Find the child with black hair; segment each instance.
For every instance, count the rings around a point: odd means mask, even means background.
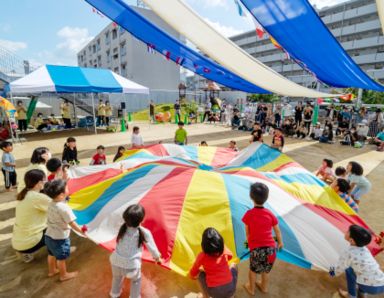
[[[384,293],[384,274],[379,265],[366,246],[372,242],[372,236],[370,232],[364,228],[357,225],[351,225],[345,235],[345,240],[349,242],[350,246],[348,248],[341,256],[335,268],[331,268],[330,271],[331,276],[339,275],[345,272],[347,280],[347,284],[348,292],[341,289],[339,289],[339,294],[343,297],[348,298],[361,297],[365,297],[365,295],[376,295]]]
[[[184,128],[184,124],[183,122],[179,122],[178,124],[178,128],[175,133],[175,137],[174,140],[175,144],[183,146],[183,145],[187,145],[188,141],[187,132]]]
[[[318,170],[317,171],[316,176],[318,177],[325,182],[329,182],[333,181],[334,174],[333,171],[333,161],[329,159],[323,159],[322,164]]]
[[[131,143],[132,149],[138,149],[143,148],[144,144],[142,136],[140,134],[140,128],[136,126],[134,126],[131,138]]]
[[[113,157],[113,162],[115,162],[123,156],[126,150],[124,146],[119,146],[116,154],[114,158]]]
[[[2,172],[4,176],[4,183],[6,191],[9,192],[16,188],[17,186],[17,176],[15,168],[16,166],[15,159],[11,152],[13,151],[13,144],[10,142],[5,141],[3,142],[2,142],[0,148],[3,152],[2,159]]]
[[[201,141],[201,144],[200,142],[199,146],[204,147],[208,147],[208,145],[206,141]]]
[[[335,169],[335,173],[336,179],[340,178],[345,179],[347,179],[347,172],[345,168],[341,166],[340,166]]]
[[[73,137],[68,137],[64,146],[63,154],[62,155],[62,159],[63,163],[66,163],[72,166],[77,165],[80,163],[78,159],[77,158],[77,152],[76,139]]]
[[[353,199],[359,204],[361,197],[369,192],[371,188],[371,183],[363,174],[364,171],[362,166],[359,163],[352,161],[348,164],[347,168],[348,180],[351,186],[350,193]]]
[[[105,165],[106,163],[105,147],[101,145],[100,144],[97,148],[96,154],[92,157],[90,164],[91,165]]]
[[[283,247],[283,242],[281,233],[276,216],[269,210],[263,207],[268,198],[269,194],[269,189],[264,183],[255,183],[251,185],[250,192],[250,196],[254,204],[254,208],[246,212],[242,220],[245,225],[246,234],[250,253],[250,259],[249,282],[243,286],[250,295],[255,295],[255,285],[264,293],[268,293],[268,288],[269,274],[276,258],[276,243],[272,234],[273,229],[278,243],[277,247],[280,251]],[[257,274],[261,274],[261,282],[257,281]]]
[[[235,265],[228,265],[233,256],[232,252],[225,247],[223,238],[217,230],[213,228],[207,228],[203,233],[201,242],[202,252],[197,257],[192,268],[190,269],[189,276],[193,279],[197,279],[202,292],[200,297],[207,298],[229,298],[234,296],[236,290],[238,271]],[[202,272],[200,268],[204,268]]]
[[[240,151],[239,150],[237,146],[237,144],[235,140],[231,140],[229,143],[228,148],[236,152]]]
[[[60,159],[56,158],[52,158],[47,162],[46,166],[48,170],[50,173],[50,175],[48,175],[47,180],[50,181],[58,179],[68,180],[68,175],[67,171],[69,167],[69,164],[63,165]]]
[[[139,298],[141,290],[141,269],[143,244],[148,250],[157,263],[161,263],[161,256],[155,243],[151,232],[147,229],[141,226],[141,224],[145,217],[145,209],[140,205],[130,205],[124,212],[122,217],[123,217],[124,222],[120,228],[117,237],[116,250],[111,254],[110,259],[112,270],[112,287],[109,295],[113,298],[120,297],[124,280],[126,278],[131,279],[130,296],[132,298]]]
[[[47,228],[45,235],[45,241],[48,251],[48,276],[52,277],[59,273],[59,281],[65,281],[76,277],[79,272],[68,272],[66,266],[66,259],[68,259],[70,255],[70,234],[71,228],[82,235],[87,236],[80,226],[75,222],[76,218],[72,210],[66,203],[66,198],[68,194],[67,184],[66,181],[60,179],[47,182],[44,186],[44,193],[49,196],[52,200],[48,207]]]
[[[273,136],[272,143],[271,147],[276,149],[282,152],[284,145],[285,141],[284,140],[284,136],[283,136],[281,128],[277,127],[274,130]]]
[[[357,214],[359,210],[359,208],[355,201],[351,198],[349,194],[350,186],[349,182],[347,180],[340,178],[336,179],[336,181],[335,179],[331,185],[332,189],[352,208]]]

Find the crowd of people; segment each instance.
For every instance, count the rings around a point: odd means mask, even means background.
[[[65,142],[61,159],[52,157],[48,147],[39,147],[34,150],[22,181],[17,183],[16,165],[12,143],[6,142],[1,143],[2,157],[2,170],[7,191],[17,190],[16,218],[12,238],[12,246],[21,256],[24,262],[32,262],[35,251],[47,246],[48,254],[47,261],[49,278],[58,275],[60,282],[74,278],[78,273],[67,270],[66,262],[73,251],[70,241],[70,231],[73,230],[83,237],[87,237],[87,228],[76,225],[76,217],[66,202],[68,198],[68,168],[79,164],[76,139],[70,136]],[[275,215],[264,206],[269,196],[269,189],[265,184],[255,183],[250,186],[250,198],[255,206],[244,214],[242,219],[247,240],[246,244],[249,250],[249,266],[248,281],[243,288],[253,297],[257,289],[263,293],[268,293],[269,276],[274,264],[277,252],[284,248],[284,241],[279,228],[279,222]],[[157,264],[163,262],[161,255],[150,231],[141,225],[145,217],[145,209],[140,205],[132,205],[125,210],[122,216],[124,222],[116,236],[117,240],[116,250],[110,256],[112,275],[111,297],[120,297],[124,279],[129,278],[131,283],[130,297],[140,297],[141,285],[141,259],[144,244]],[[201,250],[189,272],[190,278],[197,279],[201,292],[200,297],[228,298],[233,297],[237,289],[238,269],[231,261],[233,254],[226,246],[223,237],[214,227],[205,229],[201,237]],[[342,297],[357,297],[357,293],[362,294],[384,294],[384,274],[366,246],[372,241],[371,232],[357,225],[351,225],[345,235],[350,246],[346,252],[342,253],[339,261],[330,271],[331,276],[346,273],[348,292],[340,290]],[[363,175],[363,168],[358,162],[349,162],[345,167],[338,167],[334,170],[332,160],[324,159],[316,175],[326,183],[357,213],[363,197],[367,195],[371,189],[371,182]],[[284,146],[284,135],[287,136],[287,118],[274,114],[272,123],[268,125],[270,113],[268,106],[260,105],[257,109],[251,135],[250,142],[263,142],[263,134],[269,129],[273,130],[271,147],[281,151]],[[297,124],[305,138],[310,137],[315,139],[325,137],[324,131],[328,131],[328,141],[333,130],[332,123],[337,120],[337,113],[330,108],[326,128],[322,130],[321,125],[316,125],[310,134],[313,110],[309,103],[305,107],[300,104],[295,109],[292,122]],[[174,144],[181,145],[188,145],[188,134],[183,122],[179,122],[174,137]],[[104,145],[98,145],[89,165],[103,165],[107,163]],[[140,132],[140,128],[135,126],[132,133],[130,150],[144,148],[144,142]],[[340,133],[344,138],[352,128],[351,117],[346,128],[338,123],[335,134]],[[125,155],[126,148],[120,145],[113,160],[115,162]],[[383,147],[383,133],[375,135],[374,141],[380,141],[379,148]],[[238,151],[236,141],[230,141],[228,146],[231,150]],[[344,108],[341,122],[348,118]],[[199,146],[208,146],[207,141],[202,141]],[[375,240],[384,244],[383,237]],[[382,119],[378,110],[376,119]],[[360,122],[365,119],[361,114]]]

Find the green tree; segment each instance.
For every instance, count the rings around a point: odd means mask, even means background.
[[[259,102],[272,103],[280,101],[280,97],[274,94],[251,94],[253,95],[249,96],[249,100],[252,102]]]

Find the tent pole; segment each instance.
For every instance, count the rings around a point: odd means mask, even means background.
[[[74,111],[75,123],[75,127],[77,127],[77,122],[78,124],[77,120],[76,105],[76,97],[75,95],[77,94],[73,93],[73,103]]]
[[[9,130],[11,135],[12,143],[15,143],[15,137],[14,139],[13,129],[11,123],[11,118],[6,115],[8,119],[9,125]],[[13,98],[13,95],[11,91],[10,93],[10,97],[11,103],[15,106]],[[16,124],[16,119],[14,116],[15,122]],[[5,112],[6,114],[6,111]]]
[[[94,98],[94,93],[91,93],[92,101],[92,108],[93,116],[94,130],[95,134],[97,134],[96,121],[95,109]]]

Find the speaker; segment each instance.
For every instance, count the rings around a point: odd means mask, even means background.
[[[121,102],[121,108],[122,110],[126,109],[126,105],[125,102]]]

